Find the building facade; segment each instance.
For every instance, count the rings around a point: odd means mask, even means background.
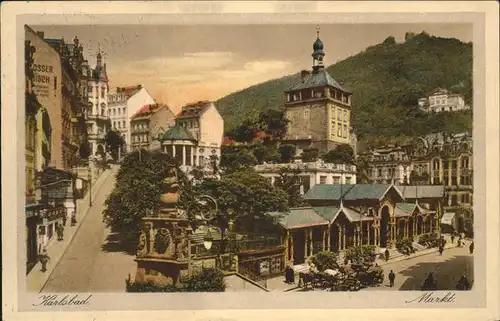
[[[460,207],[471,208],[473,203],[473,143],[472,136],[467,133],[448,135],[440,133],[429,135],[416,139],[412,144],[412,180],[423,184],[442,185],[446,187],[446,196],[445,209],[450,212]]]
[[[432,113],[461,111],[470,109],[470,106],[466,105],[463,96],[456,94],[451,93],[445,89],[437,88],[430,96],[418,99],[418,104],[420,109],[426,112]]]
[[[384,148],[378,148],[372,151],[366,152],[359,156],[362,157],[368,162],[368,168],[367,173],[371,181],[381,184],[389,184],[392,182],[397,185],[402,184],[409,184],[410,180],[411,166],[411,160],[405,149],[401,147],[389,146]]]
[[[131,119],[130,123],[131,133],[131,150],[138,150],[142,148],[149,149],[161,149],[161,142],[158,140],[160,135],[174,125],[175,121],[175,116],[167,105],[161,104],[144,105]]]
[[[287,169],[298,177],[300,182],[302,194],[306,193],[317,184],[356,184],[356,165],[338,164],[326,163],[321,160],[314,162],[303,162],[272,164],[261,164],[254,167],[255,172],[264,177],[270,179],[272,185],[280,178],[280,172]]]
[[[286,117],[289,121],[285,142],[297,145],[297,154],[301,154],[304,149],[317,148],[322,152],[326,152],[341,144],[352,144],[350,123],[351,109],[351,93],[344,89],[326,70],[322,61],[325,55],[323,42],[319,38],[319,31],[318,38],[314,43],[312,56],[313,60],[312,72],[308,71],[302,71],[301,82],[285,92],[286,96],[285,111]]]
[[[108,91],[109,93],[108,78],[106,68],[106,63],[103,63],[101,53],[99,51],[96,57],[96,64],[95,68],[88,68],[88,72],[86,76],[88,100],[88,107],[86,111],[86,120],[88,140],[91,156],[104,158],[106,154],[106,145],[105,140],[107,132],[111,129],[111,122],[108,113]]]
[[[213,103],[208,101],[202,101],[184,106],[176,118],[176,124],[171,128],[162,134],[160,139],[162,142],[163,151],[178,159],[179,163],[185,172],[189,172],[195,167],[210,169],[214,169],[218,167],[220,161],[221,147],[223,139],[224,127],[223,120]]]
[[[130,123],[132,116],[140,110],[142,106],[154,104],[156,103],[154,99],[142,85],[136,85],[138,86],[118,87],[108,94],[108,112],[111,122],[112,128],[120,132],[125,142],[125,146],[131,147],[131,136]]]

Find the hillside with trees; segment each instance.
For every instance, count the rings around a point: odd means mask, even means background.
[[[352,102],[352,125],[360,141],[366,144],[376,144],[381,141],[398,140],[408,137],[442,131],[453,133],[472,130],[472,111],[436,114],[426,114],[418,109],[417,100],[439,87],[464,95],[466,103],[472,106],[472,43],[464,43],[456,39],[435,37],[423,32],[419,34],[407,33],[405,42],[397,43],[393,37],[389,37],[382,43],[369,47],[357,54],[328,67],[328,72],[345,88],[353,93]],[[256,121],[263,110],[282,110],[285,98],[284,91],[300,81],[300,72],[283,78],[269,81],[253,86],[220,99],[216,104],[225,121],[225,127],[229,132],[246,121]]]

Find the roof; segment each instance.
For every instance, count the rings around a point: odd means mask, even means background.
[[[277,212],[272,212],[268,214],[275,216],[279,216],[279,222],[284,228],[289,229],[308,227],[315,226],[326,225],[330,222],[315,212],[312,207],[303,207],[301,208],[291,208],[287,213]]]
[[[399,217],[410,216],[413,212],[416,206],[416,204],[414,203],[396,203],[395,206],[394,211],[394,215],[395,217]]]
[[[300,82],[289,90],[288,91],[300,90],[301,89],[329,86],[334,87],[343,91],[348,92],[330,75],[326,69],[323,68],[315,72],[310,73],[306,80]]]
[[[445,212],[442,217],[441,220],[441,224],[452,225],[454,217],[455,217],[455,213],[451,212]]]
[[[390,184],[316,184],[304,195],[304,199],[309,200],[327,199],[330,200],[340,200],[342,190],[342,198],[346,200],[373,199],[381,199],[387,192],[392,185]],[[403,197],[400,192],[396,189],[397,192]]]
[[[328,220],[330,222],[335,218],[341,208],[334,206],[323,206],[321,207],[313,207],[314,211],[324,218]]]
[[[148,104],[150,105],[145,105],[140,108],[131,118],[131,119],[148,114],[149,113],[155,112],[161,108],[165,107],[169,107],[167,105],[157,104]]]
[[[181,112],[177,115],[176,119],[183,118],[188,118],[200,116],[201,112],[202,113],[212,105],[213,104],[209,101],[199,101],[197,102],[188,104],[182,107],[182,108]]]
[[[118,87],[116,88],[116,92],[124,94],[124,95],[129,97],[134,95],[136,93],[142,89],[142,85],[136,85],[136,86]]]
[[[441,185],[430,185],[410,186],[406,186],[397,186],[397,189],[399,189],[403,195],[405,199],[426,198],[440,198],[444,197],[445,188]]]
[[[162,140],[196,140],[188,130],[182,126],[178,125],[171,126],[164,134],[160,135]]]
[[[369,217],[362,214],[362,213],[355,210],[354,209],[342,206],[339,211],[339,213],[344,213],[344,214],[348,219],[351,222],[364,221],[368,221],[373,220],[373,217]]]

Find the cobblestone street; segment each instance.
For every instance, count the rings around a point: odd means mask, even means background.
[[[398,290],[419,290],[428,273],[432,272],[435,278],[438,282],[438,290],[454,290],[458,279],[464,274],[470,282],[474,280],[473,269],[473,255],[469,254],[468,241],[465,246],[460,248],[456,247],[445,250],[442,256],[437,253],[433,253],[409,259],[387,264],[383,266],[385,278],[383,284],[378,287],[372,287],[364,289],[363,291]],[[394,288],[389,287],[388,275],[391,269],[396,275]]]
[[[114,186],[117,168],[114,168],[94,200],[93,204],[72,241],[43,288],[42,292],[125,292],[125,280],[129,274],[135,271],[134,256],[121,252],[111,252],[106,245],[110,231],[106,227],[102,219],[102,213],[107,195],[111,192]]]

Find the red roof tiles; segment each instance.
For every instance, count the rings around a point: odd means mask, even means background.
[[[193,103],[186,104],[182,109],[180,113],[178,114],[176,118],[185,118],[196,117],[200,115],[204,110],[210,106],[211,102],[206,100],[204,101],[200,101]]]
[[[141,115],[156,111],[158,109],[167,105],[159,104],[149,104],[151,105],[146,105],[140,108],[131,118],[132,119],[137,117]]]

